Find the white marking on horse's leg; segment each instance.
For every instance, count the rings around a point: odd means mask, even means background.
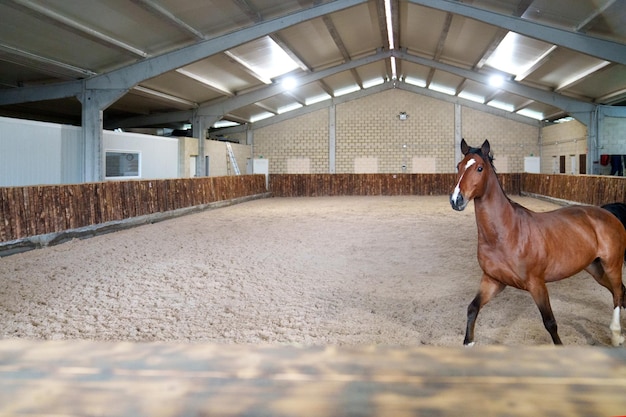
[[[467,344],[464,346],[470,348],[474,346],[475,342],[471,342]]]
[[[625,341],[624,336],[621,335],[620,316],[620,306],[614,308],[612,320],[610,325],[612,345],[617,346],[621,345]]]
[[[459,178],[459,179],[454,189],[451,199],[452,201],[456,201],[460,192],[460,187],[459,185],[465,173],[465,171]],[[466,163],[465,170],[467,169],[475,163],[476,163],[476,159],[471,159]]]

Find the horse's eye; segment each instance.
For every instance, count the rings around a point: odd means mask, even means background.
[[[477,168],[478,172],[482,172],[483,171],[483,167],[481,166],[480,166]]]

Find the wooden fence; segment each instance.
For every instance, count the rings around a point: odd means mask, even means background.
[[[0,243],[32,236],[41,235],[135,217],[164,212],[247,196],[265,193],[265,177],[261,175],[245,175],[240,176],[206,177],[200,178],[106,182],[65,185],[54,185],[0,188]]]
[[[525,173],[522,177],[522,184],[521,188],[523,192],[543,196],[574,202],[599,206],[607,203],[618,202],[622,202],[626,203],[626,177],[604,176],[600,176],[553,174],[531,174]]]
[[[187,179],[152,180],[0,188],[0,242],[5,242],[153,214],[265,193],[265,179],[263,175],[211,177]],[[362,195],[446,195],[451,193],[457,175],[449,174],[271,174],[269,180],[270,190],[275,197]],[[622,177],[531,174],[514,173],[497,175],[505,191],[508,195],[518,195],[523,192],[586,204],[600,205],[611,202],[626,202],[626,178]]]
[[[361,195],[444,195],[451,194],[457,174],[448,174],[270,174],[270,189],[273,195],[278,197]],[[510,194],[520,194],[521,180],[522,174],[501,174],[499,177],[505,191]]]

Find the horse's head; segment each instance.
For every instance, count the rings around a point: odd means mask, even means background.
[[[469,202],[474,198],[478,198],[483,195],[489,171],[493,169],[490,154],[490,144],[486,139],[480,148],[475,148],[471,147],[462,139],[461,146],[461,150],[464,157],[457,166],[458,174],[455,187],[450,197],[450,202],[453,209],[459,211],[464,210]]]

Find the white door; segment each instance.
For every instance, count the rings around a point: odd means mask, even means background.
[[[194,177],[196,176],[197,158],[197,156],[190,156],[189,164],[190,168],[189,173],[189,177],[193,178]]]

